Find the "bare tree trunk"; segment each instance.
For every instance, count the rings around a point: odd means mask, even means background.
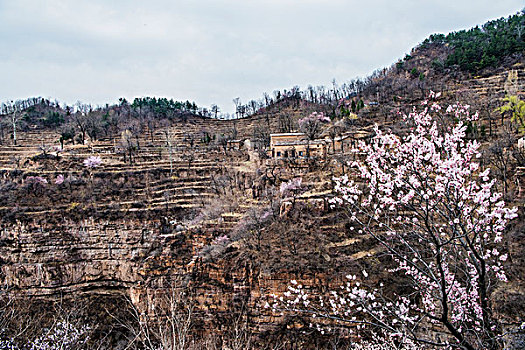
[[[166,130],[165,134],[167,147],[168,147],[169,156],[170,166],[170,176],[172,176],[173,172],[173,157],[172,146],[169,133],[169,130]]]
[[[15,146],[17,145],[17,141],[16,126],[17,119],[16,118],[16,111],[17,110],[13,111],[13,114],[11,119],[12,123],[13,133],[13,141]]]

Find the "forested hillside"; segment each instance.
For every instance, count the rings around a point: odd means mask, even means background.
[[[437,60],[432,62],[438,67],[443,65],[447,67],[457,65],[463,70],[471,72],[476,72],[489,67],[495,68],[503,64],[504,60],[510,57],[522,55],[525,48],[525,15],[523,12],[515,15],[487,22],[480,27],[478,25],[474,28],[450,33],[446,35],[442,34],[438,34],[432,35],[422,43],[423,47],[429,44],[437,44],[448,45],[454,50],[446,58],[444,62]]]

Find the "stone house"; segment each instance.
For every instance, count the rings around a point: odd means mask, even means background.
[[[310,157],[326,158],[327,150],[327,145],[326,141],[321,139],[315,140],[308,140],[304,133],[279,133],[270,135],[270,148],[267,154],[272,158],[299,158],[306,157],[309,150],[310,154]]]
[[[363,129],[350,132],[347,132],[332,139],[331,137],[325,135],[325,140],[327,147],[329,153],[345,153],[349,152],[354,148],[358,146],[359,141],[363,141],[367,142],[373,134],[368,130]]]

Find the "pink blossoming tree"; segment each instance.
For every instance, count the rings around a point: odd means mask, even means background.
[[[25,180],[28,190],[32,190],[35,193],[41,193],[46,186],[47,186],[48,182],[44,177],[40,176],[28,176]]]
[[[85,166],[90,169],[96,168],[102,164],[102,159],[98,156],[90,156],[83,161],[84,166]]]
[[[90,156],[83,161],[84,166],[88,169],[91,186],[93,186],[93,180],[94,176],[93,175],[93,170],[98,167],[102,164],[102,159],[98,156]]]
[[[282,182],[280,186],[280,192],[282,197],[284,198],[292,196],[293,200],[293,204],[295,207],[296,198],[301,192],[305,191],[305,188],[302,183],[302,178],[298,177],[299,178],[294,178],[287,182]]]
[[[61,185],[63,184],[65,179],[64,176],[65,175],[60,174],[56,177],[55,182],[56,185]]]
[[[364,270],[361,276],[347,276],[349,282],[339,290],[332,292],[328,300],[311,298],[303,286],[293,280],[286,295],[277,298],[274,308],[310,314],[316,321],[320,318],[356,326],[352,329],[367,329],[399,344],[417,342],[427,348],[433,346],[464,349],[498,349],[502,347],[502,328],[492,311],[491,293],[496,284],[507,281],[503,265],[507,258],[501,244],[507,222],[517,216],[517,209],[506,208],[489,169],[481,170],[477,161],[480,155],[478,142],[465,140],[466,126],[462,120],[475,119],[464,105],[450,106],[445,112],[432,98],[440,97],[431,93],[431,98],[423,103],[422,112],[414,111],[404,118],[413,127],[408,135],[400,137],[376,128],[376,135],[370,144],[360,143],[360,151],[367,155],[365,161],[353,164],[356,170],[355,182],[346,176],[336,179],[336,195],[332,205],[345,207],[353,224],[350,230],[372,235],[389,254],[395,267],[392,271],[408,282],[408,287],[396,295],[382,286],[367,286],[368,273]],[[436,121],[444,117],[443,112],[453,115],[461,121],[448,129],[442,130]],[[312,322],[322,329],[323,322]]]

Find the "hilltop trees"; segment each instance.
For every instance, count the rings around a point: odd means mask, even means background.
[[[17,131],[20,127],[20,125],[26,121],[33,121],[34,113],[36,115],[45,122],[57,117],[57,114],[48,115],[47,118],[42,119],[38,113],[35,113],[35,107],[40,106],[48,108],[60,108],[58,102],[54,103],[46,99],[38,97],[27,98],[27,99],[12,101],[8,101],[0,105],[0,117],[4,117],[0,122],[0,141],[3,140],[4,129],[11,129],[12,133],[13,144],[16,145],[18,141]],[[59,115],[57,119],[61,119]]]
[[[174,99],[150,97],[144,97],[140,98],[135,98],[130,106],[140,114],[142,112],[151,112],[160,117],[168,118],[172,118],[176,116],[181,116],[187,113],[196,113],[199,109],[195,102],[186,101],[186,102],[172,100]]]
[[[513,54],[522,52],[525,48],[525,29],[524,22],[525,14],[521,12],[515,15],[487,22],[481,27],[477,26],[469,30],[463,30],[451,33],[447,35],[439,34],[432,35],[424,41],[423,45],[431,43],[449,44],[455,49],[446,59],[445,66],[459,65],[461,69],[473,72],[490,66],[494,67],[502,61],[505,57]]]
[[[368,234],[375,238],[388,254],[394,266],[391,272],[396,272],[403,285],[395,294],[376,285],[367,287],[369,274],[363,270],[362,277],[348,276],[349,283],[340,290],[331,292],[330,300],[312,300],[303,287],[294,282],[289,288],[285,304],[288,310],[305,312],[334,320],[339,324],[368,329],[382,335],[388,341],[394,341],[399,344],[417,342],[427,348],[433,346],[464,349],[500,349],[502,341],[503,328],[493,313],[491,294],[498,283],[508,281],[502,264],[508,259],[501,243],[507,222],[517,216],[516,209],[506,208],[496,187],[496,181],[489,176],[489,169],[482,171],[477,161],[480,156],[479,145],[476,141],[465,141],[466,126],[462,121],[475,118],[463,106],[449,107],[446,111],[461,121],[448,130],[441,130],[434,116],[442,114],[439,104],[426,101],[426,108],[421,112],[413,112],[405,118],[412,127],[412,132],[402,138],[376,128],[376,135],[371,144],[361,144],[361,151],[367,154],[366,161],[355,164],[357,176],[364,185],[358,185],[345,176],[336,180],[336,195],[333,204],[347,209],[350,220],[350,230]],[[323,322],[316,322],[321,330]]]

